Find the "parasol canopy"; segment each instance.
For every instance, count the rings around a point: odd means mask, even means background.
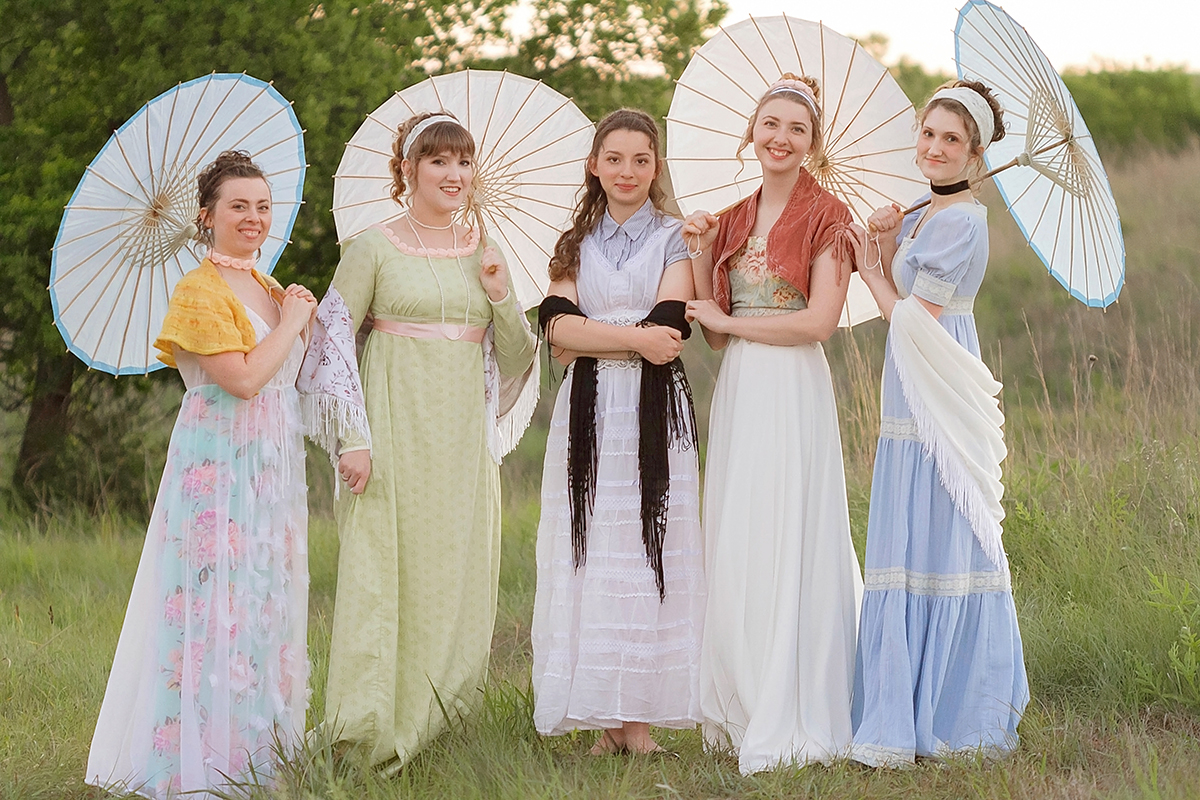
[[[200,263],[200,257],[190,249],[198,213],[197,177],[200,170],[224,150],[246,150],[266,174],[275,211],[258,269],[270,273],[286,244],[300,206],[305,170],[303,132],[289,103],[269,84],[244,74],[212,74],[179,85],[150,101],[114,133],[88,167],[65,210],[53,250],[49,286],[55,322],[69,349],[90,367],[117,375],[144,374],[161,367],[152,344],[160,331],[172,290],[180,277]]]
[[[432,78],[397,92],[370,115],[348,143],[335,177],[333,211],[339,239],[345,241],[377,224],[385,224],[402,216],[406,210],[391,198],[392,175],[389,167],[398,126],[414,114],[429,111],[449,111],[470,131],[476,142],[477,205],[487,231],[505,251],[519,302],[527,309],[541,301],[549,282],[547,266],[560,233],[570,225],[594,131],[591,121],[569,99],[536,80],[501,71],[467,70]]]
[[[698,210],[714,211],[728,207],[756,191],[761,181],[761,167],[748,148],[739,161],[736,149],[760,97],[785,71],[815,77],[819,82],[825,141],[824,153],[812,154],[807,167],[821,185],[846,203],[861,223],[876,208],[893,202],[904,204],[927,183],[913,161],[915,114],[911,103],[887,70],[854,41],[819,23],[782,15],[749,19],[724,28],[696,51],[678,83],[667,120],[667,164],[679,207],[685,215]],[[840,325],[848,326],[879,316],[878,307],[857,273],[853,274]]]
[[[969,0],[959,11],[956,29],[956,59],[960,78],[981,81],[994,91],[1004,110],[1007,136],[989,147],[984,157],[1007,207],[1036,254],[1072,296],[1091,307],[1104,307],[1115,301],[1124,283],[1125,247],[1117,208],[1106,174],[1088,128],[1062,79],[1025,29],[1000,8],[984,0]]]

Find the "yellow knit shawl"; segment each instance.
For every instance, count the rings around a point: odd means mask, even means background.
[[[249,352],[257,345],[257,335],[242,303],[211,261],[206,258],[198,267],[182,277],[173,290],[162,330],[154,345],[160,352],[158,359],[170,367],[177,368],[172,349],[172,345],[196,354],[208,355],[226,352]],[[252,275],[269,292],[281,289],[279,283],[253,269]]]

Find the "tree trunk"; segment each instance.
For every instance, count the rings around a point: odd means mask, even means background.
[[[15,115],[7,83],[6,75],[0,72],[0,126],[11,126],[15,119]]]
[[[32,504],[47,497],[47,485],[53,478],[55,455],[63,449],[69,426],[69,410],[72,384],[79,361],[68,352],[56,355],[43,354],[38,361],[29,413],[13,477],[13,488],[17,496]]]

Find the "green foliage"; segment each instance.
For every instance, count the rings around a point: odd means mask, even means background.
[[[1150,586],[1148,606],[1167,612],[1172,621],[1179,625],[1178,635],[1167,650],[1165,669],[1156,669],[1144,660],[1138,666],[1138,678],[1149,695],[1158,699],[1200,710],[1200,600],[1194,592],[1192,584],[1185,579],[1172,579],[1166,574],[1158,575],[1147,569]]]
[[[1194,77],[1177,67],[1157,70],[1111,70],[1065,75],[1064,79],[1095,140],[1108,151],[1127,150],[1136,146],[1179,150],[1200,135],[1200,93]]]

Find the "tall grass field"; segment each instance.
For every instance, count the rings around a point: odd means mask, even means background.
[[[472,717],[452,720],[452,730],[397,774],[385,776],[318,740],[287,762],[272,785],[231,787],[227,795],[261,798],[904,798],[1200,798],[1200,298],[1200,149],[1173,155],[1149,155],[1114,167],[1111,174],[1126,236],[1128,279],[1119,303],[1105,311],[1081,307],[1049,277],[1022,239],[995,191],[987,191],[993,256],[976,310],[984,358],[1002,380],[1009,456],[1005,464],[1005,534],[1033,699],[1020,726],[1021,747],[1005,761],[926,762],[906,771],[870,770],[848,762],[741,777],[730,754],[705,752],[698,732],[657,732],[674,757],[590,757],[591,734],[544,739],[533,730],[529,640],[541,463],[554,385],[547,387],[535,425],[503,467],[505,506],[500,602],[489,682]],[[27,800],[105,797],[82,783],[86,757],[141,548],[142,524],[117,517],[62,513],[31,518],[0,509],[0,797]],[[827,346],[837,385],[854,539],[862,554],[878,421],[878,388],[886,326],[877,321],[835,335]],[[310,529],[312,698],[308,721],[320,723],[336,574],[337,536],[329,513],[331,473],[321,459],[310,458],[313,516]],[[696,337],[685,354],[703,420],[719,361]],[[21,421],[0,416],[0,441],[9,452]]]

